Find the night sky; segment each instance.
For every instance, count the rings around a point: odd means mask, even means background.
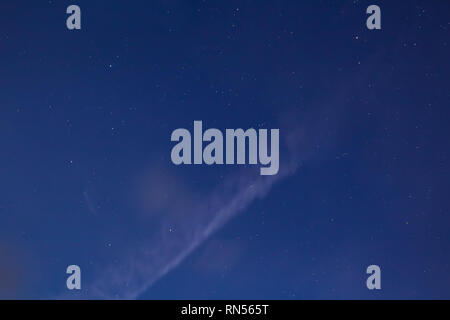
[[[449,0],[354,1],[278,1],[146,0],[120,1],[79,0],[0,0],[0,298],[75,299],[450,299],[450,76],[450,4]],[[275,176],[260,176],[259,165],[174,165],[171,160],[171,132],[179,127],[192,131],[194,119],[203,121],[204,128],[280,129],[280,171]],[[66,268],[74,263],[82,269],[82,290],[66,289]],[[66,8],[73,3],[81,7],[81,30],[66,29]],[[366,8],[373,3],[381,8],[381,30],[366,29]],[[366,268],[373,263],[381,268],[381,290],[368,290]]]

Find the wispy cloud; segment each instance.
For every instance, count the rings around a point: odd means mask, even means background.
[[[309,152],[300,153],[301,149],[315,140],[303,141],[307,128],[291,127],[287,122],[288,131],[285,135],[285,150],[279,173],[274,176],[260,176],[256,169],[243,169],[221,181],[217,188],[201,201],[186,207],[183,215],[167,212],[162,219],[156,234],[139,248],[134,248],[134,252],[121,264],[108,267],[89,287],[89,296],[108,299],[112,298],[133,299],[138,297],[160,278],[176,267],[201,244],[237,214],[243,211],[255,200],[265,197],[275,183],[295,173]],[[176,210],[180,210],[180,206],[175,206]]]
[[[275,184],[288,177],[294,175],[302,164],[326,149],[335,141],[339,127],[348,102],[349,91],[361,86],[368,72],[364,72],[357,76],[342,80],[341,84],[334,88],[334,94],[330,94],[314,106],[310,106],[309,112],[305,114],[297,110],[289,110],[280,119],[280,169],[278,174],[273,176],[261,176],[256,168],[240,170],[221,180],[215,189],[202,198],[191,199],[195,192],[189,184],[184,184],[177,179],[173,184],[168,184],[164,175],[155,174],[155,179],[150,179],[150,190],[155,191],[158,196],[155,211],[162,211],[158,218],[159,223],[156,231],[152,225],[152,236],[146,240],[142,241],[140,247],[131,246],[119,263],[112,263],[99,271],[98,276],[85,288],[89,297],[104,299],[136,299],[162,277],[175,268],[198,247],[231,219],[248,208],[253,201],[264,198]]]

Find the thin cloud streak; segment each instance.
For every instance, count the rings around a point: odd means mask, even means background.
[[[312,113],[300,114],[298,110],[291,110],[280,117],[280,169],[278,174],[273,176],[262,176],[255,170],[242,170],[222,182],[219,187],[197,205],[188,204],[184,210],[187,215],[180,215],[178,211],[180,206],[175,207],[177,212],[166,212],[160,226],[159,230],[153,238],[147,241],[130,256],[120,265],[110,266],[108,270],[102,270],[101,274],[89,288],[89,295],[96,298],[107,299],[115,298],[126,299],[136,299],[152,285],[167,273],[175,268],[201,244],[236,215],[246,209],[254,200],[264,198],[275,183],[295,174],[301,165],[327,148],[337,138],[337,134],[346,106],[345,99],[351,86],[347,86],[336,91],[332,98],[328,97],[326,103],[322,102],[311,109]],[[362,77],[358,76],[349,81],[357,86]],[[328,107],[319,109],[319,105]],[[336,108],[337,104],[343,108]],[[173,228],[174,232],[167,232]]]
[[[333,93],[309,108],[310,112],[301,115],[297,109],[286,112],[280,119],[280,172],[274,176],[260,176],[258,168],[240,170],[236,167],[237,172],[221,182],[218,187],[202,200],[198,202],[173,200],[160,218],[157,230],[139,245],[130,247],[119,263],[112,263],[98,270],[97,275],[84,289],[88,298],[107,299],[136,299],[162,277],[175,268],[198,247],[231,219],[244,210],[255,200],[264,198],[275,183],[295,174],[302,164],[329,147],[336,139],[338,130],[346,116],[349,92],[362,86],[369,72],[367,70],[342,81]],[[169,199],[189,199],[194,194],[189,185],[184,184],[182,189],[174,189]],[[165,179],[157,179],[153,190],[159,190]]]
[[[137,253],[125,260],[123,265],[111,267],[101,275],[89,288],[89,295],[103,299],[117,298],[124,299],[136,299],[154,283],[177,266],[201,244],[236,215],[246,209],[254,200],[264,198],[274,184],[282,179],[295,173],[301,162],[297,153],[290,152],[289,161],[282,163],[279,173],[274,176],[261,176],[254,170],[244,170],[239,174],[235,174],[222,182],[219,188],[212,192],[208,198],[191,208],[186,208],[187,214],[183,216],[167,214],[166,218],[162,220],[159,230],[155,236],[137,251]],[[288,149],[296,150],[301,144],[291,145]],[[173,232],[167,232],[173,228]]]

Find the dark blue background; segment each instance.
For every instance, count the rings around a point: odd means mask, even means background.
[[[450,245],[449,62],[449,2],[444,0],[378,1],[86,1],[15,1],[0,2],[0,298],[92,298],[211,299],[450,298]],[[250,166],[174,166],[170,160],[170,132],[181,127],[192,130],[193,120],[202,120],[205,128],[280,128],[280,140],[293,135],[293,154],[284,143],[280,151],[281,162],[298,161],[297,171],[279,178],[263,196],[253,199],[184,257],[172,264],[186,239],[177,235],[205,228],[200,217],[213,217],[218,209],[197,211],[195,206],[220,198],[218,207],[234,198],[220,187],[225,179],[238,186],[240,177],[250,182],[259,173]],[[82,292],[67,291],[65,267],[74,263],[82,268]],[[66,27],[66,7],[72,3],[82,7],[82,31],[69,31]],[[366,269],[372,263],[382,267],[382,290],[370,292],[366,287]],[[366,7],[372,3],[382,7],[382,31],[366,29]],[[124,289],[129,280],[143,286],[132,294]],[[147,247],[159,252],[149,260],[141,260]],[[168,273],[157,274],[169,263]],[[144,283],[149,276],[156,281]],[[118,283],[110,289],[109,281]]]

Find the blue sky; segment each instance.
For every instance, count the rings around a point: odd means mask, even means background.
[[[0,222],[0,298],[274,299],[449,298],[450,272],[449,239],[449,89],[449,4],[445,1],[377,1],[382,13],[382,30],[369,31],[366,27],[368,1],[40,1],[1,1],[0,7]],[[259,166],[174,166],[170,159],[172,131],[178,128],[192,129],[194,120],[202,120],[204,128],[280,128],[280,172],[275,176],[259,176]],[[82,269],[82,291],[71,291],[66,289],[66,266],[77,263]],[[81,7],[83,29],[69,32],[66,27],[66,7],[74,3]],[[369,291],[366,287],[366,268],[373,263],[382,269],[382,291]]]

